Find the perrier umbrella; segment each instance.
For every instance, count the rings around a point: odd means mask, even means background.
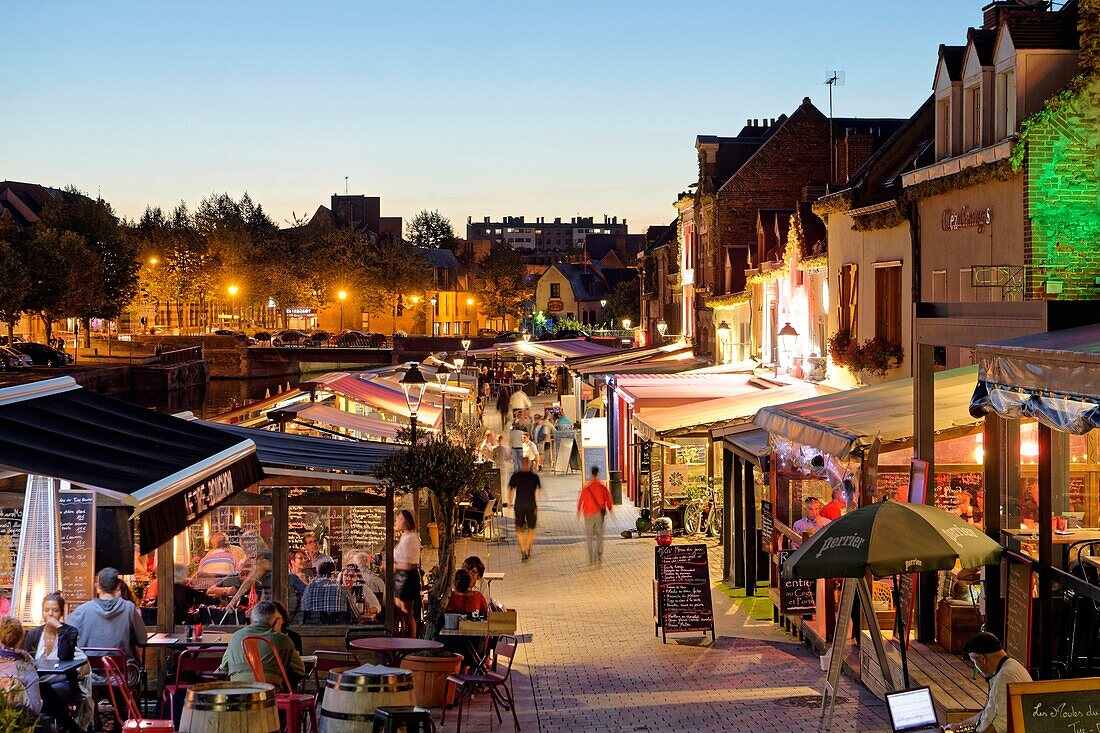
[[[906,632],[900,610],[898,574],[953,569],[957,560],[965,569],[999,563],[1003,548],[976,528],[953,514],[933,506],[885,500],[854,510],[820,529],[783,563],[782,573],[785,578],[864,578],[869,570],[872,577],[894,576],[894,600],[899,637],[904,640]],[[905,683],[908,687],[906,644],[902,641],[901,652]]]

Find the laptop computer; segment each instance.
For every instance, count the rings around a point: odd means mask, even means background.
[[[930,688],[926,686],[908,690],[886,694],[886,701],[891,720],[892,728],[895,733],[921,733],[925,731],[933,732],[940,730],[940,726],[933,701]]]

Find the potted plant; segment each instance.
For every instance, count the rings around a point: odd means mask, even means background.
[[[426,490],[437,521],[439,565],[433,571],[434,580],[431,584],[425,609],[424,639],[436,639],[444,623],[443,617],[451,589],[451,580],[455,571],[455,530],[460,503],[488,477],[487,467],[475,460],[480,431],[460,420],[446,436],[430,435],[388,457],[377,474],[397,491]],[[446,677],[461,670],[462,655],[442,651],[412,654],[404,658],[402,667],[413,671],[417,705],[424,707],[440,707],[445,701]]]
[[[655,532],[657,544],[661,546],[668,546],[672,544],[672,522],[670,518],[666,517],[661,517],[653,521],[653,528]]]

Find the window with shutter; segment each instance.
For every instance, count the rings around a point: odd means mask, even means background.
[[[875,267],[875,337],[883,339],[890,343],[901,344],[901,265]]]

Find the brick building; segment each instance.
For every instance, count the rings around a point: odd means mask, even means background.
[[[746,271],[763,268],[769,258],[776,261],[791,213],[823,193],[829,180],[844,181],[868,160],[877,147],[905,121],[892,118],[834,118],[832,122],[806,98],[791,115],[771,120],[751,120],[734,139],[700,135],[696,142],[699,159],[699,180],[694,193],[681,196],[676,205],[680,213],[683,315],[686,335],[692,336],[698,353],[716,357],[718,322],[714,321],[713,304],[728,304],[732,297],[746,292]],[[770,360],[759,339],[750,350]],[[767,232],[774,232],[775,240],[769,243]],[[759,312],[761,304],[751,306]]]
[[[665,334],[669,336],[682,334],[681,307],[682,294],[679,265],[680,250],[677,232],[677,220],[668,225],[649,227],[645,236],[645,248],[637,255],[640,272],[640,322],[638,326],[646,332],[646,343],[658,343],[661,334],[658,325],[663,321],[665,325]]]

